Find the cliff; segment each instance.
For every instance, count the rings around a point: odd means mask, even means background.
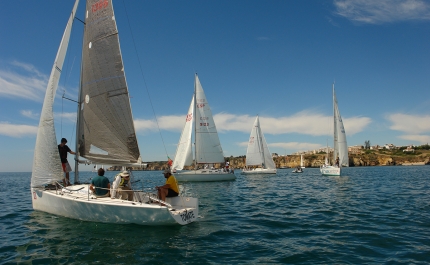
[[[349,167],[360,166],[375,166],[398,165],[424,164],[429,165],[430,163],[430,151],[422,151],[424,152],[413,154],[403,154],[384,152],[386,153],[370,152],[366,154],[359,154],[349,155]],[[283,167],[294,168],[300,165],[300,155],[289,155],[286,157],[275,157],[274,161],[277,168]],[[324,164],[326,154],[315,154],[313,155],[304,155],[304,167],[319,167]],[[148,167],[144,168],[133,167],[127,168],[134,171],[143,170],[163,170],[167,168],[167,161],[154,161],[152,162],[146,162]],[[226,157],[226,161],[229,161],[232,168],[244,168],[246,159],[243,155],[239,157]],[[119,171],[121,167],[110,167],[108,170]],[[193,169],[193,166],[189,166],[184,169],[188,170]],[[220,168],[222,164],[215,164],[215,167]]]

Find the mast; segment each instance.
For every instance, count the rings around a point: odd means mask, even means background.
[[[75,177],[74,181],[75,183],[79,183],[79,155],[80,157],[79,150],[79,134],[78,136],[80,129],[80,119],[81,103],[82,105],[81,98],[82,85],[83,61],[83,50],[82,48],[81,55],[80,76],[79,84],[78,97],[77,115],[75,141],[75,172],[74,170]],[[86,24],[84,22],[83,36],[84,36],[85,32]],[[82,40],[82,47],[84,47],[85,38],[83,37]]]
[[[260,153],[262,164],[261,166],[262,168],[265,167],[266,162],[265,159],[264,151],[263,142],[261,139],[261,131],[259,119],[258,115],[257,116],[258,123],[256,124],[258,125],[256,129],[257,129],[257,140]]]
[[[197,157],[196,140],[197,122],[196,116],[197,115],[195,115],[197,107],[196,91],[196,87],[197,73],[195,73],[194,91],[194,105],[193,112],[194,128],[194,168],[196,171],[197,167]]]
[[[336,109],[336,99],[334,87],[334,82],[332,86],[333,98],[333,117],[334,133],[333,142],[334,140],[333,147],[333,162],[334,160],[335,162],[338,151],[337,140],[338,142],[337,136],[338,138],[337,131],[337,126]]]

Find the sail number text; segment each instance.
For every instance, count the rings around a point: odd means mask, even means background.
[[[92,5],[92,12],[95,12],[99,10],[107,7],[109,3],[108,4],[108,0],[101,0]]]
[[[193,211],[190,211],[186,212],[182,214],[180,214],[181,217],[183,222],[189,222],[193,219],[195,218]]]
[[[209,123],[200,123],[200,126],[209,126]]]
[[[191,121],[193,116],[191,112],[190,114],[187,114],[186,118],[186,122]]]

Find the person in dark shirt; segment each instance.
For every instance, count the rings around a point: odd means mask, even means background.
[[[71,150],[66,144],[67,144],[67,139],[62,137],[61,142],[58,146],[58,148],[62,165],[63,172],[65,173],[65,179],[63,180],[64,186],[66,186],[70,185],[69,174],[72,170],[68,162],[67,157],[67,153],[74,154],[76,153],[72,151]]]
[[[109,195],[110,183],[108,178],[104,176],[105,171],[103,168],[99,168],[98,171],[98,176],[94,177],[91,181],[90,190],[92,190],[94,194],[98,197],[108,197]]]

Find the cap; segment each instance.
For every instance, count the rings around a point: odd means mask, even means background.
[[[124,177],[128,177],[129,176],[129,172],[127,171],[122,171],[124,172],[120,173],[120,176]]]
[[[163,172],[163,174],[170,173],[171,175],[171,173],[170,169],[165,169]]]
[[[62,138],[61,141],[61,143],[67,143],[67,139],[66,138]]]

